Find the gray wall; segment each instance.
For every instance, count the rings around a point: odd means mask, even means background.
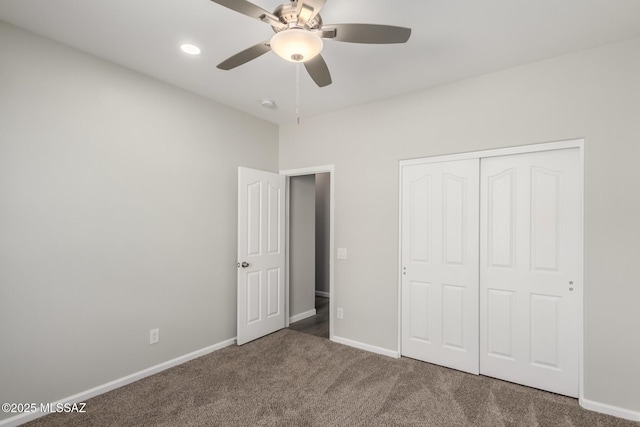
[[[0,325],[0,402],[52,402],[236,336],[236,242],[237,166],[278,171],[277,127],[226,107],[0,22]],[[149,346],[149,329],[160,328],[160,343]]]
[[[290,226],[289,265],[290,309],[289,313],[290,317],[313,310],[315,305],[315,175],[310,175],[290,177]]]
[[[330,289],[330,267],[329,265],[330,257],[330,173],[321,173],[315,175],[315,180],[316,184],[315,188],[316,192],[315,204],[316,224],[316,242],[315,265],[316,270],[315,281],[315,289],[318,291],[329,293]]]
[[[280,169],[290,169],[335,164],[335,246],[348,248],[348,259],[337,262],[335,269],[335,306],[344,307],[344,320],[336,320],[334,332],[337,336],[393,350],[398,347],[398,160],[404,159],[586,137],[585,192],[585,284],[585,398],[639,412],[640,342],[638,338],[640,287],[636,265],[640,255],[640,194],[638,190],[640,145],[640,38],[532,64],[305,120],[300,125],[280,126]]]

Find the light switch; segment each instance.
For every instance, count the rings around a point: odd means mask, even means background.
[[[345,248],[337,248],[337,258],[340,259],[347,259],[347,249]]]

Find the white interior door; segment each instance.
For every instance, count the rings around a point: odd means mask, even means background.
[[[476,374],[479,370],[478,355],[478,307],[478,256],[479,224],[478,204],[479,192],[479,159],[466,160],[405,166],[402,173],[401,238],[402,286],[402,355]]]
[[[237,286],[237,343],[240,345],[283,328],[285,324],[285,294],[284,290],[285,272],[285,176],[274,173],[240,167],[238,171],[238,263]]]
[[[579,149],[565,149],[534,153],[487,158],[481,161],[480,318],[480,372],[486,375],[574,397],[578,397],[579,365],[579,305],[582,298],[582,284],[578,282],[580,263],[580,219]]]

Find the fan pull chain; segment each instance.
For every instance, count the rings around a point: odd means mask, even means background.
[[[300,63],[297,63],[296,66],[296,112],[297,124],[300,125],[299,104],[300,81]]]

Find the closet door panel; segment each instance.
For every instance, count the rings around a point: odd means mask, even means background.
[[[478,354],[478,229],[479,161],[475,159],[459,161],[404,166],[402,173],[402,196],[401,217],[402,239],[402,355],[477,374],[479,369]]]
[[[579,326],[578,310],[582,295],[582,287],[577,282],[580,252],[580,196],[578,170],[578,149],[566,149],[525,154],[487,158],[481,160],[480,224],[480,373],[498,378],[571,396],[578,396]]]

